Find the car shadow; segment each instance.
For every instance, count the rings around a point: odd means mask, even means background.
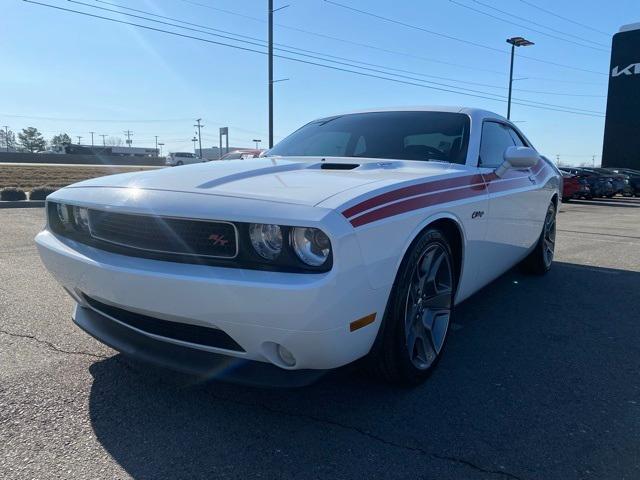
[[[203,382],[132,363],[120,355],[93,364],[90,369],[94,380],[90,395],[90,421],[96,437],[127,474],[137,479],[180,478],[519,478],[637,477],[637,435],[640,428],[638,374],[640,370],[640,298],[637,294],[640,278],[639,272],[589,267],[557,262],[546,277],[527,276],[514,269],[459,306],[443,359],[434,374],[422,385],[409,389],[380,383],[349,367],[331,373],[312,385],[297,389],[264,389],[214,382]]]

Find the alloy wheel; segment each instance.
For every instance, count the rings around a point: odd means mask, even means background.
[[[556,231],[556,211],[554,206],[552,203],[548,209],[545,219],[543,239],[543,251],[545,266],[549,267],[553,260],[555,247]]]
[[[436,359],[444,344],[450,321],[452,304],[453,278],[450,255],[440,244],[431,244],[422,254],[416,264],[412,274],[406,300],[405,315],[405,331],[407,351],[413,365],[420,370],[428,370]]]

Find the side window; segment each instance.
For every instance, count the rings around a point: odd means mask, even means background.
[[[482,129],[480,152],[479,166],[483,167],[496,168],[503,162],[504,151],[510,146],[516,145],[507,128],[502,124],[495,122],[484,122]]]
[[[516,146],[527,146],[524,142],[520,135],[513,129],[509,127],[506,127],[508,130]]]

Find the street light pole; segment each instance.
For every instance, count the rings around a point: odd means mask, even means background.
[[[103,147],[106,146],[106,140],[105,140],[107,135],[105,134],[100,134],[101,138],[102,136],[103,142]]]
[[[510,119],[511,107],[512,90],[514,61],[515,47],[528,46],[534,45],[534,43],[522,37],[511,37],[505,41],[511,45],[510,66],[508,96],[507,119]]]
[[[514,57],[515,49],[515,44],[511,44],[510,68],[509,78],[508,99],[507,115],[507,119],[510,119],[511,107],[512,90],[513,74]]]
[[[254,139],[251,141],[255,142],[256,151],[257,150],[259,149],[259,142],[260,144],[262,140],[260,139]]]
[[[78,145],[82,144],[81,143],[81,139],[84,137],[80,136],[77,136],[78,140]]]
[[[96,133],[92,131],[88,133],[92,134],[91,135],[91,145],[93,149],[94,146],[94,133]]]
[[[159,156],[158,145],[158,137],[159,136],[155,135],[155,148],[156,156]]]

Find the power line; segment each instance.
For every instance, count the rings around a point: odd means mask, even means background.
[[[395,24],[451,40],[503,54],[508,53],[501,49],[483,44],[427,29],[422,27],[379,15],[371,12],[359,9],[330,0],[324,0],[325,2],[357,13],[375,18],[386,22]],[[538,62],[578,71],[600,75],[609,75],[606,73],[600,72],[550,61],[530,56],[520,55],[520,57]]]
[[[412,85],[424,88],[491,100],[505,102],[506,100],[498,98],[494,94],[486,93],[483,95],[454,90],[446,88],[435,87],[409,81],[406,81],[379,75],[352,70],[335,66],[318,63],[282,55],[274,55],[274,57],[333,70],[356,74],[361,76],[385,80],[400,84]],[[267,53],[262,51],[240,46],[171,31],[111,18],[71,9],[43,3],[32,0],[23,0],[25,2],[90,17],[128,25],[176,36],[200,41],[216,45],[223,46],[249,52],[258,53],[263,55]],[[572,107],[556,106],[529,101],[525,102],[521,100],[512,102],[514,104],[553,111],[596,117],[605,117],[599,112],[595,112],[578,109]]]
[[[527,0],[519,0],[519,1],[536,9],[544,12],[550,15],[561,19],[571,23],[582,27],[602,34],[608,36],[606,37],[611,37],[611,34],[579,22],[546,9],[535,4]]]
[[[471,85],[481,86],[503,90],[505,86],[501,86],[455,79],[453,78],[410,71],[396,68],[333,55],[283,44],[276,43],[273,45],[278,45],[285,48],[276,47],[275,49],[289,53],[298,54],[292,50],[308,53],[359,64],[420,76],[427,78],[433,78]],[[95,0],[96,2],[105,4],[159,18],[179,23],[238,37],[242,39],[248,39],[254,42],[247,42],[253,45],[263,46],[267,43],[259,38],[234,33],[204,25],[188,22],[171,17],[155,14],[141,10],[131,8],[102,0]],[[109,9],[88,4],[75,0],[68,0],[68,1],[86,6],[146,20],[185,29],[220,37],[236,41],[241,41],[228,36],[215,34],[196,29],[184,27],[170,23]],[[591,97],[602,97],[597,95],[550,92],[536,90],[518,89],[516,91],[564,96]],[[321,60],[331,61],[323,58]],[[320,59],[317,56],[312,58]]]
[[[554,39],[570,43],[582,47],[606,53],[610,52],[607,50],[593,46],[587,45],[549,33],[518,23],[505,19],[504,19],[492,14],[454,0],[449,0],[449,2],[482,15],[513,25],[530,30],[539,34],[547,36]]]
[[[398,71],[428,77],[434,77],[429,75],[397,69],[369,63],[321,53],[308,50],[291,47],[297,50],[305,52],[310,52],[317,55],[303,54],[284,48],[277,48],[277,50],[308,58],[325,61],[342,65],[394,76],[410,80],[418,81],[429,84],[451,88],[462,88],[458,86],[437,82],[427,81],[404,75],[383,71],[373,68],[364,67],[357,65],[353,65],[354,62],[363,65],[367,65],[385,69]],[[202,33],[235,41],[248,43],[252,45],[264,46],[264,41],[253,37],[249,37],[242,35],[236,35],[238,36],[255,40],[257,42],[247,42],[226,36],[188,27],[184,27],[176,24],[153,19],[143,16],[120,12],[116,10],[91,5],[75,0],[68,0],[71,2],[99,9],[149,21],[197,32]],[[589,113],[599,113],[599,112],[561,105],[547,104],[541,104],[561,108],[568,108]],[[208,27],[179,20],[171,17],[162,16],[162,18],[168,19],[176,22],[183,23],[209,29]],[[477,93],[487,95],[497,95],[487,92],[470,89],[467,89],[468,92]],[[327,59],[323,57],[337,58],[342,60],[346,60],[346,62]],[[125,7],[123,8],[146,14],[147,12],[132,9]],[[493,88],[505,88],[491,85],[479,84]],[[454,81],[458,80],[445,77],[435,77]],[[532,100],[525,100],[531,103],[538,104],[542,103]],[[119,6],[108,2],[101,2],[114,6]],[[474,82],[461,82],[464,83],[477,84]],[[222,31],[218,29],[210,29],[216,31]]]
[[[499,12],[510,17],[522,20],[532,24],[560,34],[574,38],[582,41],[607,48],[609,48],[609,45],[593,41],[586,38],[556,29],[544,24],[539,23],[529,19],[525,17],[523,17],[510,13],[478,0],[472,0],[473,2],[495,11]]]
[[[279,23],[273,23],[277,27],[346,44],[394,55],[430,62],[476,71],[480,71],[503,76],[505,75],[504,71],[500,71],[466,65],[413,54],[412,53],[389,49],[372,44],[359,42],[352,40],[312,31]],[[242,18],[249,19],[261,23],[267,23],[264,19],[247,15],[241,13],[220,8],[190,0],[179,0],[185,3],[209,9]],[[563,83],[601,86],[601,83],[595,82],[550,78],[546,77],[529,76],[528,78],[538,80]]]
[[[370,44],[358,42],[317,32],[307,30],[274,22],[274,26],[318,37],[386,53],[415,59],[477,71],[482,71],[503,76],[504,72],[495,70],[480,68],[470,67],[466,65],[455,63],[395,50],[385,48]],[[267,23],[263,19],[216,7],[209,5],[187,0],[180,0],[192,5],[217,11],[262,23]],[[208,27],[204,27],[212,30],[234,35],[242,38],[257,39],[254,37],[250,37]],[[100,0],[95,0],[101,3],[105,3],[125,9],[140,12],[142,11],[107,2]],[[170,19],[170,17],[166,17],[154,14],[148,14],[162,18]],[[292,49],[298,47],[288,47]],[[188,21],[183,23],[190,24]]]
[[[75,118],[54,117],[11,114],[0,113],[0,116],[3,116],[13,118],[20,118],[41,120],[62,121],[93,122],[116,123],[126,122],[127,123],[169,123],[191,121],[191,118],[167,119],[97,119]],[[35,2],[27,2],[30,3],[37,3]],[[45,4],[40,5],[49,6]]]

